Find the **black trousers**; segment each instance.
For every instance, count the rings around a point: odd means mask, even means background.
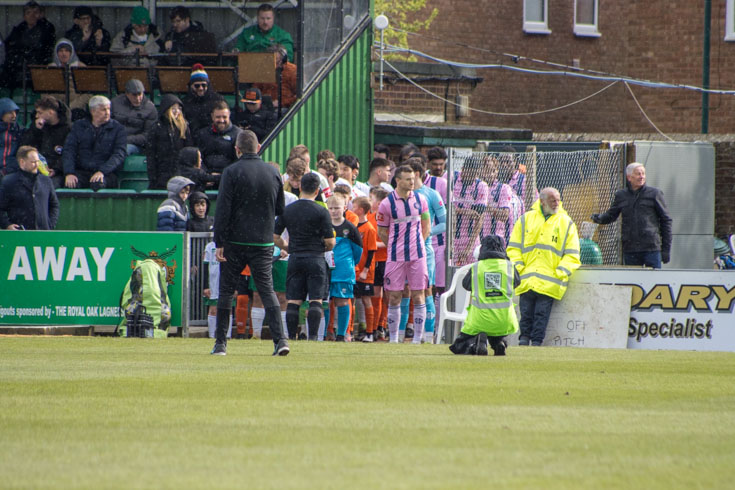
[[[220,272],[219,295],[217,305],[216,334],[216,342],[226,343],[226,333],[231,313],[233,295],[242,271],[249,264],[251,274],[266,311],[266,317],[275,345],[283,336],[283,328],[279,303],[273,288],[272,266],[273,246],[257,246],[241,245],[226,243],[224,247],[225,262],[220,263]]]

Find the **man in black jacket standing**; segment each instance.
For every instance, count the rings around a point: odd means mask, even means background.
[[[236,152],[239,159],[224,170],[221,179],[215,215],[214,236],[217,260],[221,262],[219,295],[217,307],[216,339],[212,355],[226,355],[226,332],[231,314],[232,297],[241,272],[248,264],[255,284],[264,304],[275,348],[273,355],[286,356],[290,351],[288,342],[284,335],[279,302],[274,292],[272,275],[273,233],[276,216],[281,215],[286,207],[282,179],[277,170],[264,162],[257,155],[260,146],[254,132],[245,130],[237,136]]]
[[[661,263],[669,263],[672,238],[672,220],[667,210],[662,191],[654,187],[646,186],[645,168],[641,163],[635,162],[626,166],[626,177],[628,184],[625,189],[616,191],[612,205],[605,213],[592,215],[590,219],[599,224],[613,223],[622,212],[622,243],[625,265],[641,265],[661,269]]]
[[[16,153],[20,170],[5,177],[0,185],[0,229],[15,230],[54,230],[59,214],[59,203],[51,179],[47,176],[39,173],[39,156],[36,148],[29,146],[21,146]]]

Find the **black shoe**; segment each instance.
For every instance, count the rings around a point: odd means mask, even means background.
[[[531,344],[533,346],[542,346],[542,342],[537,341],[533,341]]]
[[[305,333],[301,332],[298,336],[298,340],[307,340],[307,335]]]
[[[413,338],[414,336],[414,329],[410,327],[407,327],[405,331],[405,338]]]
[[[236,335],[236,339],[245,339],[247,338],[245,333],[239,333]]]
[[[504,339],[500,341],[493,347],[494,352],[494,356],[504,356],[506,355],[506,351],[507,345]]]
[[[530,342],[530,339],[527,337],[519,337],[519,340],[518,345],[521,346],[529,346]]]
[[[290,348],[288,342],[285,338],[281,338],[276,345],[274,351],[273,356],[285,356],[289,354]]]
[[[337,335],[336,338],[336,342],[346,342],[345,337],[344,335]]]
[[[226,354],[226,343],[216,342],[211,352],[212,355],[218,355],[225,356]]]
[[[475,349],[475,355],[484,356],[488,356],[488,344],[487,333],[482,332],[477,335]]]

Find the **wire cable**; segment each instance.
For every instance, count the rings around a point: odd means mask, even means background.
[[[638,108],[641,112],[650,125],[661,135],[673,143],[675,141],[667,135],[663,133],[649,117],[644,110],[640,104],[628,83],[624,82],[625,85],[628,91],[631,95]]]
[[[468,110],[479,113],[497,116],[526,116],[537,115],[562,110],[585,101],[598,95],[620,82],[616,80],[592,94],[575,101],[558,107],[537,111],[521,113],[506,113],[489,111],[468,107]],[[452,105],[459,107],[460,105],[439,95],[434,93],[415,82],[401,72],[393,65],[388,61],[384,60],[384,63],[403,79],[429,95]]]

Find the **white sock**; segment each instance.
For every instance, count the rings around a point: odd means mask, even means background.
[[[253,328],[253,338],[257,339],[261,339],[262,333],[262,329],[265,316],[265,309],[261,308],[253,307],[251,311],[251,321]]]
[[[361,298],[355,298],[356,304],[356,310],[358,319],[358,323],[366,324],[365,310],[364,305],[362,302]]]
[[[326,330],[325,319],[324,315],[322,315],[322,317],[320,321],[317,335],[317,339],[318,341],[322,341],[324,340],[325,330]]]
[[[286,321],[286,311],[282,309],[281,314],[281,315],[283,330],[285,337],[287,338],[289,337],[289,333]]]
[[[423,335],[425,344],[426,343],[433,343],[434,332],[427,332],[425,331]]]
[[[216,315],[208,315],[207,319],[208,331],[209,338],[215,338],[216,326]]]
[[[412,343],[420,345],[424,331],[424,326],[427,310],[425,304],[416,304],[413,311],[414,323],[414,335]]]
[[[389,305],[388,308],[387,321],[390,339],[390,343],[395,343],[402,342],[402,339],[399,339],[399,325],[401,312],[400,311],[400,305],[392,306]],[[404,336],[405,338],[405,331]]]

